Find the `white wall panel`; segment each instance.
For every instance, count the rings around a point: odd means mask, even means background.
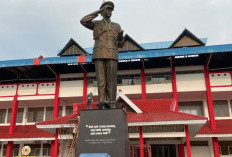
[[[177,91],[180,92],[197,91],[206,91],[205,84],[204,74],[202,73],[200,74],[190,74],[176,75],[177,85]]]
[[[16,94],[16,90],[17,86],[15,84],[11,85],[10,84],[8,85],[0,85],[0,96],[12,96]]]
[[[96,96],[98,95],[98,91],[97,87],[88,87],[87,89],[87,93],[88,95],[91,91],[93,95]]]
[[[209,73],[210,81],[210,85],[213,86],[218,86],[231,85],[232,81],[231,83],[231,77],[230,73],[211,73],[210,75]]]
[[[33,84],[20,84],[18,88],[18,95],[35,95],[36,93],[37,84],[35,83]]]
[[[141,94],[141,85],[130,85],[128,86],[117,86],[117,92],[119,89],[125,94]]]
[[[14,97],[2,97],[1,99],[0,97],[0,101],[13,101]]]
[[[61,81],[60,86],[59,98],[60,97],[64,97],[79,96],[83,96],[83,81],[81,80],[77,80],[73,81]]]
[[[167,83],[165,84],[150,84],[146,85],[146,92],[149,93],[161,93],[172,92],[172,84],[171,83]]]
[[[46,95],[44,96],[28,96],[18,97],[19,102],[20,101],[25,100],[44,100],[49,99],[53,99],[56,97],[53,95]]]
[[[38,94],[55,94],[55,91],[56,83],[40,83],[39,86],[38,90]]]

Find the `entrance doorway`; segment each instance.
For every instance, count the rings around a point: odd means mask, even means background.
[[[176,149],[175,145],[151,145],[152,155],[152,157],[176,157]]]

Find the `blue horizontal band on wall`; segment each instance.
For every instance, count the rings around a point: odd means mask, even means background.
[[[189,55],[200,54],[215,53],[232,52],[232,44],[227,44],[223,45],[205,46],[194,47],[182,48],[165,49],[157,50],[153,50],[137,51],[131,52],[119,53],[119,60],[131,59],[150,58],[162,57],[177,56]],[[77,63],[77,56],[70,56],[68,57],[51,57],[45,58],[40,60],[40,65],[53,64],[62,64]],[[8,67],[23,66],[33,65],[33,60],[35,59],[22,59],[20,60],[16,60],[0,61],[0,68]],[[88,63],[88,62],[92,62],[92,56],[90,56],[92,55],[86,56],[85,62]]]

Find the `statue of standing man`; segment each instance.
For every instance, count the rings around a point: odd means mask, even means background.
[[[101,5],[100,9],[84,17],[80,21],[82,25],[91,30],[93,30],[93,35],[95,42],[93,50],[92,60],[95,64],[95,68],[97,81],[98,85],[98,93],[99,105],[101,106],[105,104],[109,104],[111,108],[116,108],[115,99],[116,101],[117,83],[117,74],[118,52],[118,48],[123,47],[124,43],[123,36],[123,31],[118,23],[111,22],[110,18],[114,9],[114,3],[110,1],[106,1]],[[94,20],[100,13],[103,18],[102,20]]]

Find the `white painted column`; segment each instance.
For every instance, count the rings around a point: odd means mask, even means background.
[[[46,118],[46,108],[48,107],[44,107],[44,111],[43,120],[44,122]]]
[[[28,123],[27,122],[28,114],[28,107],[24,107],[26,108],[23,110],[25,110],[24,119],[24,124]]]
[[[204,97],[203,104],[204,117],[207,117],[209,120],[208,108],[207,99],[205,98]]]
[[[23,125],[26,125],[27,117],[27,107],[24,107],[23,118]]]
[[[230,100],[226,100],[228,101],[229,109],[229,114],[231,118],[232,116],[231,105]]]
[[[9,108],[7,108],[6,113],[5,124],[7,124],[8,116],[8,112]]]
[[[22,156],[22,149],[24,145],[24,143],[20,143],[18,156]]]
[[[62,116],[66,116],[66,105],[63,105],[63,111]]]
[[[2,142],[1,147],[0,156],[3,156],[3,144]]]
[[[214,157],[214,152],[213,147],[212,138],[209,138],[208,141],[208,145],[210,153],[210,157]]]
[[[62,105],[62,116],[66,116],[65,115],[66,106],[64,105]]]
[[[43,141],[41,141],[41,146],[40,153],[40,157],[43,157]]]

